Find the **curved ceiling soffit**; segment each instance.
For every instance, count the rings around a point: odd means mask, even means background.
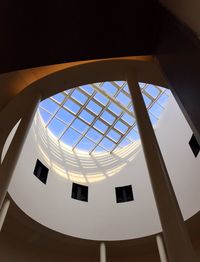
[[[118,80],[126,80],[126,73],[131,70],[137,74],[138,81],[151,83],[163,86],[168,86],[158,66],[155,62],[133,60],[127,59],[113,59],[111,60],[107,60],[91,62],[70,67],[51,73],[40,79],[33,82],[34,83],[29,84],[16,96],[4,107],[0,113],[0,121],[5,124],[0,126],[0,131],[1,135],[0,142],[0,154],[1,156],[7,138],[11,131],[18,121],[24,117],[30,102],[36,94],[40,94],[42,100],[47,98],[59,92],[79,86],[91,83]]]

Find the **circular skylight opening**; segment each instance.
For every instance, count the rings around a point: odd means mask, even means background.
[[[39,106],[39,112],[42,120],[46,128],[55,136],[57,140],[66,144],[71,150],[90,154],[110,152],[120,149],[133,143],[139,140],[139,135],[136,120],[134,115],[134,111],[128,86],[126,81],[116,81],[110,82],[96,83],[82,86],[64,91],[42,101]],[[170,91],[162,87],[144,83],[139,83],[142,93],[152,124],[155,125],[163,111],[170,95]]]

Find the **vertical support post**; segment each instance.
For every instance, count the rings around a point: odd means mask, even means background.
[[[170,262],[188,262],[188,261],[192,262],[197,261],[197,259],[192,246],[178,203],[170,180],[153,128],[142,96],[138,82],[133,78],[133,73],[129,73],[127,76],[127,80],[132,98],[136,118],[144,153],[146,162],[157,207],[163,231],[164,238]]]
[[[6,195],[8,187],[10,182],[19,157],[24,143],[33,119],[39,103],[40,101],[40,95],[36,93],[31,96],[29,106],[26,110],[26,111],[18,127],[9,147],[2,164],[0,167],[0,209],[2,205]]]
[[[157,236],[156,234],[156,240],[159,253],[160,257],[160,261],[163,262],[168,262],[167,257],[165,250],[165,249],[162,237],[159,233]]]
[[[6,199],[8,200],[4,200],[6,201],[4,202],[2,207],[0,211],[0,231],[2,230],[3,224],[5,220],[8,210],[8,209],[10,205],[10,200]]]
[[[106,262],[106,248],[105,243],[101,242],[103,243],[100,243],[100,262]]]

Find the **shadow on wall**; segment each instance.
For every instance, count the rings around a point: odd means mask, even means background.
[[[72,151],[68,146],[58,140],[49,130],[45,128],[44,124],[40,117],[39,113],[37,112],[34,120],[33,129],[39,156],[55,173],[73,182],[82,183],[93,183],[101,181],[117,174],[128,164],[131,162],[142,149],[141,144],[139,140],[124,148],[112,153],[103,153],[94,155],[90,155],[86,153]]]

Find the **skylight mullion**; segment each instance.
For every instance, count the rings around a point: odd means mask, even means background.
[[[102,94],[107,97],[110,101],[114,103],[128,114],[134,117],[135,117],[134,112],[130,112],[128,108],[119,102],[116,98],[116,97],[121,91],[121,89],[118,89],[118,90],[115,95],[116,96],[110,96],[107,92],[102,89],[104,88],[99,88],[97,85],[93,84],[92,85],[94,89]],[[128,96],[130,99],[132,98]],[[108,105],[107,103],[106,107]]]
[[[107,137],[107,133],[108,134],[111,129],[112,129],[119,119],[119,117],[116,117],[116,119],[114,121],[108,128],[104,134],[104,135],[99,141],[95,147],[93,148],[92,152],[89,153],[92,153],[95,149],[101,142],[104,138],[105,137],[106,137],[109,139],[111,138]],[[117,143],[113,141],[115,144]],[[107,109],[107,107],[104,108]],[[101,147],[105,148],[102,146],[101,146]],[[115,145],[114,149],[116,147]],[[114,150],[110,151],[111,152]],[[110,104],[109,102],[108,104]]]
[[[52,121],[55,117],[58,112],[62,106],[67,100],[67,96],[65,96],[65,97],[61,103],[60,104],[57,102],[53,100],[59,107],[58,108],[54,114],[53,115],[53,116],[46,125],[45,127],[47,128],[48,126]],[[50,98],[52,101],[51,97]]]
[[[76,115],[80,120],[81,118],[79,116],[80,114],[84,109],[87,110],[86,108],[87,104],[91,101],[93,97],[96,93],[95,91],[91,96],[90,98],[89,96],[89,98],[84,105],[81,106],[83,107],[81,107]],[[71,127],[75,120],[76,120],[76,116],[72,122],[71,122],[70,126],[69,126],[66,128],[58,139],[59,141],[61,139],[64,134],[65,134],[69,127]],[[70,111],[68,109],[64,108],[64,109]],[[87,124],[90,126],[88,123]]]

